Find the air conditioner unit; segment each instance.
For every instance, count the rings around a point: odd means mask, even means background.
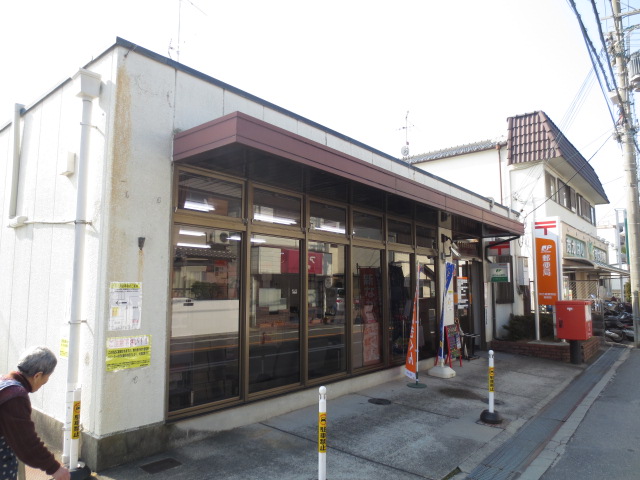
[[[213,235],[212,236],[213,243],[220,244],[228,244],[229,242],[229,237],[230,235],[228,231],[223,231],[215,230]]]

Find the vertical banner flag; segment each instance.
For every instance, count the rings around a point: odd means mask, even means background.
[[[381,359],[380,342],[381,333],[380,323],[381,315],[379,287],[380,281],[380,270],[377,268],[359,268],[360,284],[360,308],[362,309],[363,323],[363,364],[368,365],[377,364]]]
[[[445,286],[443,292],[443,296],[441,312],[440,325],[440,337],[439,350],[438,354],[441,361],[444,361],[444,341],[445,335],[444,330],[444,314],[446,298],[448,291],[452,281],[453,275],[456,266],[452,263],[446,262],[446,269]]]
[[[536,221],[534,226],[535,252],[538,304],[541,305],[555,305],[559,294],[558,280],[559,276],[558,267],[559,269],[558,257],[559,251],[558,247],[559,229],[559,221],[556,217],[544,220]]]
[[[418,345],[417,339],[418,333],[418,293],[419,273],[416,276],[417,280],[416,285],[416,289],[413,301],[412,318],[410,335],[405,366],[405,375],[413,380],[417,380]],[[420,272],[419,263],[417,271]]]

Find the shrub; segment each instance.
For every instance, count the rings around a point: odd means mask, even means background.
[[[507,340],[511,341],[524,340],[532,340],[536,338],[535,333],[535,318],[533,314],[529,314],[527,315],[511,315],[508,325],[504,327],[508,331]],[[554,339],[553,324],[553,316],[550,314],[540,314],[540,335],[542,339]]]
[[[631,302],[631,287],[630,282],[626,282],[624,285],[624,300],[627,302]]]

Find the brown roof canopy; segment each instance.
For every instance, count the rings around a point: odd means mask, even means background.
[[[518,221],[498,214],[416,181],[357,158],[240,112],[233,113],[177,134],[174,139],[174,161],[184,163],[202,162],[219,150],[235,145],[241,145],[317,169],[388,192],[392,193],[447,212],[478,221],[487,226],[492,236],[507,235],[522,235],[525,227]],[[433,178],[448,185],[454,185],[400,161],[404,168],[414,169],[418,174]],[[466,191],[460,187],[453,186],[459,190]]]

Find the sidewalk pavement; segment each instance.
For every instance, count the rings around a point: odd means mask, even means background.
[[[569,385],[588,366],[495,352],[495,409],[504,420],[496,426],[480,422],[481,412],[488,408],[488,352],[479,352],[480,358],[452,365],[457,375],[449,380],[428,376],[422,363],[419,381],[427,385],[425,389],[409,388],[410,379],[403,377],[355,393],[333,398],[331,384],[327,385],[327,445],[326,464],[327,478],[331,480],[368,479],[465,479],[484,459],[510,439],[521,427]],[[237,479],[241,480],[264,479],[293,480],[318,479],[317,427],[318,409],[317,404],[258,423],[214,434],[210,437],[151,457],[93,474],[93,480]],[[308,392],[317,398],[317,388]]]

